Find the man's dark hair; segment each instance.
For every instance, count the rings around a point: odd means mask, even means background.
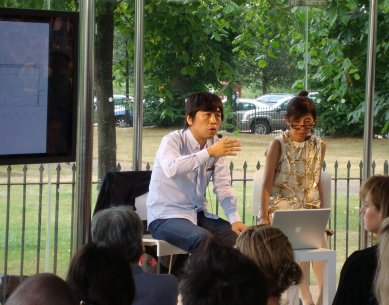
[[[224,117],[223,108],[223,104],[219,96],[208,92],[198,92],[187,97],[185,101],[185,116],[189,115],[190,118],[194,119],[197,112],[200,111],[208,111],[215,112],[219,110],[221,114],[222,121]],[[188,128],[189,126],[185,118],[185,127]]]
[[[266,278],[257,265],[250,259],[232,247],[220,244],[213,239],[207,239],[190,258],[184,269],[180,284],[180,289],[183,305],[266,305],[268,297],[268,288]]]
[[[77,300],[79,305],[82,300],[85,304],[101,305],[128,305],[133,302],[135,294],[135,287],[130,265],[121,249],[113,247],[100,247],[90,242],[79,249],[71,261],[66,280],[69,286]]]

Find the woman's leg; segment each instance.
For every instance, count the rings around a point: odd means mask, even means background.
[[[320,261],[315,261],[313,262],[312,263],[313,271],[315,275],[317,283],[318,289],[318,299],[316,304],[318,305],[322,305],[323,303],[323,277],[324,267],[324,262]],[[323,248],[328,248],[327,241],[327,236],[328,235],[324,234],[321,246]]]
[[[303,276],[300,284],[299,285],[299,289],[300,297],[303,303],[303,305],[314,305],[314,304],[311,293],[309,288],[310,276],[310,262],[301,262],[299,264],[302,270],[303,274]]]

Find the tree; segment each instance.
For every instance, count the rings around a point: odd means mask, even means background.
[[[114,11],[116,7],[116,2],[102,0],[97,2],[96,7],[96,27],[97,29],[95,37],[95,89],[97,101],[98,140],[98,176],[100,180],[107,172],[116,170],[116,136],[114,112],[112,70],[113,54],[114,18]]]
[[[274,1],[256,0],[245,6],[244,10],[241,15],[241,25],[239,30],[240,34],[234,39],[235,53],[235,58],[239,62],[238,67],[239,80],[245,83],[252,84],[253,87],[259,89],[265,94],[272,90],[278,90],[281,88],[286,88],[290,89],[296,78],[301,78],[302,73],[297,70],[297,62],[301,54],[295,57],[289,52],[290,48],[294,43],[300,45],[300,36],[301,27],[297,19],[293,18],[290,7],[287,5],[287,1]]]
[[[232,42],[236,35],[235,28],[239,18],[241,9],[240,5],[232,1],[223,1],[219,0],[179,2],[154,0],[146,3],[145,8],[145,99],[155,101],[156,106],[162,109],[161,117],[164,124],[176,124],[183,121],[183,104],[185,96],[192,92],[202,90],[220,90],[222,80],[228,81],[233,79],[234,69],[233,65]],[[123,16],[121,20],[133,20],[133,3],[121,5],[120,12]],[[129,55],[133,57],[133,40],[129,39]],[[134,35],[126,28],[122,28],[124,35],[130,36]]]

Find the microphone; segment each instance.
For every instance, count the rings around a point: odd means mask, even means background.
[[[217,138],[220,139],[224,136],[223,135],[219,133],[218,135],[217,133]]]

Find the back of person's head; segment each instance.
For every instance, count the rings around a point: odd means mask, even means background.
[[[71,290],[79,303],[82,301],[87,304],[100,305],[127,305],[132,303],[135,295],[135,288],[130,265],[122,251],[117,248],[100,247],[90,242],[79,249],[71,261],[66,280]]]
[[[134,263],[138,262],[143,252],[142,238],[143,234],[143,225],[141,220],[132,207],[122,205],[120,206],[114,207],[102,210],[95,214],[92,221],[91,229],[92,241],[100,246],[113,247],[117,247],[123,250],[128,259],[129,262]]]
[[[71,290],[64,280],[53,274],[47,273],[42,273],[30,277],[21,283],[11,295],[6,302],[6,305],[50,305],[54,304],[59,305],[74,305],[79,304],[73,296]]]
[[[389,216],[382,221],[381,225],[381,229],[379,237],[379,242],[378,261],[377,270],[374,283],[374,293],[377,299],[379,305],[389,305]]]
[[[239,236],[236,243],[236,248],[253,260],[260,268],[267,278],[269,285],[269,292],[270,296],[278,297],[293,284],[297,284],[301,281],[302,273],[300,266],[296,262],[294,258],[294,253],[291,245],[286,235],[282,231],[275,227],[268,225],[250,226],[242,232]]]
[[[224,117],[223,108],[223,104],[219,96],[208,92],[198,92],[187,97],[185,101],[185,114],[191,118],[194,119],[197,112],[200,111],[208,111],[213,112],[220,111],[221,115],[221,121]],[[186,119],[185,122],[185,127],[188,129],[189,125]]]
[[[366,200],[368,195],[370,196],[370,200],[381,214],[382,218],[389,217],[389,176],[375,175],[368,178],[362,185],[360,191],[360,196],[361,200]]]
[[[180,290],[183,305],[266,305],[268,296],[268,288],[265,276],[253,261],[232,247],[216,243],[213,239],[207,239],[196,251],[189,259],[184,269],[180,282]]]
[[[301,91],[298,95],[292,98],[287,107],[285,116],[289,121],[294,120],[296,120],[308,114],[311,114],[315,122],[317,118],[317,114],[316,109],[314,102],[308,97],[308,92],[306,91]]]

